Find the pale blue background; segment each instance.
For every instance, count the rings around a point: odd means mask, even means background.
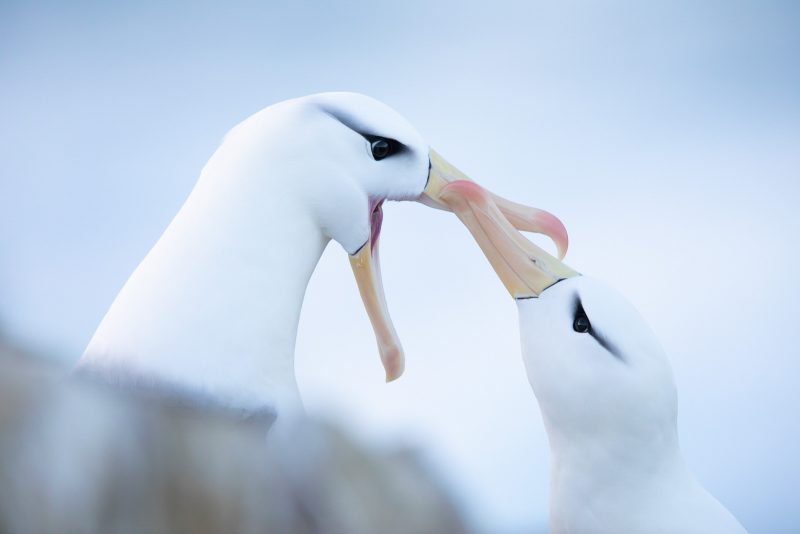
[[[0,16],[0,326],[16,340],[74,362],[121,285],[181,205],[201,168],[230,126],[269,103],[322,90],[357,90],[381,99],[403,113],[439,151],[472,176],[501,194],[549,209],[565,220],[572,237],[569,264],[617,286],[638,306],[663,341],[673,361],[680,394],[680,428],[685,455],[703,482],[754,532],[800,532],[800,417],[798,234],[800,228],[800,3],[775,1],[579,2],[493,2],[484,4],[409,2],[284,2],[189,2],[165,8],[163,2],[2,2]],[[472,240],[454,217],[412,204],[387,206],[382,246],[387,297],[408,354],[407,376],[384,386],[374,343],[343,251],[335,244],[328,249],[309,288],[298,341],[298,373],[310,411],[329,413],[374,440],[401,439],[425,448],[473,518],[490,531],[542,530],[546,526],[547,445],[535,401],[522,371],[514,306]]]

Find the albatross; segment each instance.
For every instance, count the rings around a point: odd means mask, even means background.
[[[397,379],[404,370],[404,354],[387,310],[378,260],[383,201],[420,201],[435,208],[450,209],[437,198],[447,183],[469,179],[428,146],[413,126],[388,106],[361,94],[339,92],[319,94],[285,101],[260,110],[233,128],[202,170],[197,183],[176,216],[121,289],[91,339],[77,367],[81,374],[98,374],[111,382],[164,388],[248,412],[302,410],[294,366],[295,341],[300,311],[309,279],[327,243],[335,239],[348,254],[363,302],[375,333],[387,381]],[[500,208],[496,215],[515,228],[545,234],[554,240],[562,257],[567,247],[567,232],[558,219],[546,212],[509,201],[486,192]]]
[[[439,191],[438,200],[450,206],[475,237],[504,285],[517,302],[524,365],[543,417],[551,449],[550,482],[550,526],[553,533],[742,533],[746,531],[730,512],[702,486],[689,469],[680,451],[677,428],[677,391],[666,354],[644,320],[623,296],[596,280],[582,276],[523,237],[498,216],[498,207],[487,193],[470,182],[452,182]]]

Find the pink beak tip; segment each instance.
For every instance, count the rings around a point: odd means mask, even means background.
[[[566,228],[560,220],[554,217],[555,221],[557,222],[557,226],[553,228],[553,232],[551,236],[557,247],[558,256],[559,260],[563,260],[567,252],[569,244],[569,237]]]
[[[530,208],[533,213],[529,216],[528,220],[533,223],[533,226],[524,229],[534,231],[547,236],[553,241],[557,248],[557,252],[559,260],[563,260],[567,252],[569,244],[569,237],[566,227],[558,217],[544,210]]]
[[[401,377],[404,371],[404,364],[405,360],[403,350],[399,345],[393,345],[381,347],[381,358],[386,374],[385,378],[387,383],[391,382]]]
[[[563,260],[567,252],[569,243],[568,233],[565,226],[559,218],[544,210],[517,205],[495,196],[495,200],[503,203],[502,209],[511,210],[518,219],[517,224],[522,224],[523,230],[534,231],[545,234],[552,239],[556,246],[559,259]],[[441,191],[442,200],[454,207],[458,200],[468,201],[476,205],[483,205],[492,199],[491,194],[477,183],[466,180],[459,180],[448,183]],[[516,209],[509,206],[516,206]]]

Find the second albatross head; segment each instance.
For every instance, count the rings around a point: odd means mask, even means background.
[[[297,180],[295,189],[313,209],[314,220],[326,237],[336,240],[348,253],[363,301],[374,329],[388,382],[400,376],[405,368],[401,345],[389,316],[382,285],[378,255],[378,243],[382,221],[382,203],[387,200],[416,200],[440,209],[457,211],[463,220],[465,211],[475,210],[473,198],[477,192],[489,199],[493,209],[475,214],[505,226],[546,234],[555,241],[561,257],[567,249],[567,231],[559,220],[547,212],[505,200],[482,189],[431,149],[413,127],[391,108],[371,98],[356,93],[323,93],[284,102],[268,108],[271,123],[269,145],[273,151],[278,150],[287,168],[283,172],[287,179]],[[231,136],[247,131],[249,121],[259,121],[257,113],[233,130]],[[524,296],[532,289],[515,282],[510,289],[517,296]],[[490,246],[496,236],[484,235],[482,246]]]

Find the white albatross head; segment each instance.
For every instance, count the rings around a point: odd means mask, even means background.
[[[677,394],[669,362],[659,342],[644,320],[629,302],[616,291],[596,280],[582,276],[565,280],[547,289],[537,298],[518,300],[520,331],[523,358],[528,378],[536,396],[549,431],[574,444],[587,440],[635,441],[639,442],[665,438],[673,439],[677,416]]]
[[[483,190],[430,148],[415,129],[395,111],[374,99],[356,93],[336,92],[318,94],[286,101],[269,107],[244,121],[230,132],[220,152],[228,145],[230,154],[212,158],[207,167],[237,164],[237,150],[251,151],[256,147],[269,147],[269,165],[265,165],[265,172],[274,172],[276,160],[283,180],[293,180],[292,188],[302,199],[302,206],[312,206],[312,217],[325,236],[338,242],[348,253],[364,304],[374,329],[388,382],[400,376],[404,368],[404,357],[400,343],[389,316],[383,291],[378,260],[378,242],[382,220],[382,203],[387,200],[416,200],[440,209],[468,209],[458,203],[468,203],[461,193],[478,190],[489,197],[497,208],[485,216],[516,228],[546,234],[554,240],[562,257],[567,247],[567,233],[561,221],[547,212],[508,201]],[[451,182],[469,186],[449,188]],[[520,295],[526,294],[527,288],[519,288]]]

